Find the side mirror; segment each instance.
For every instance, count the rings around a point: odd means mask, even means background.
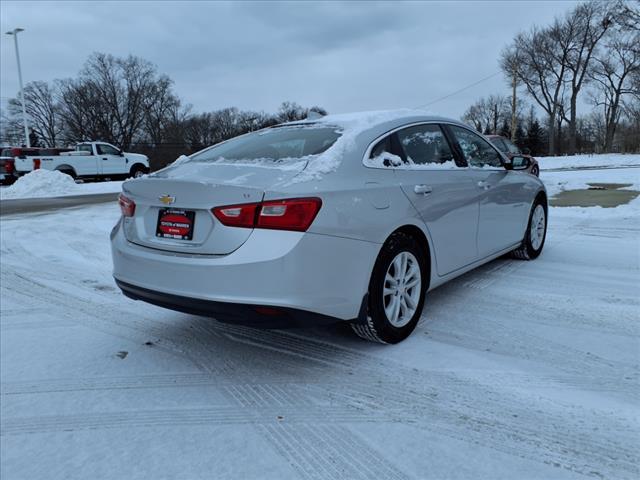
[[[521,150],[524,155],[529,155],[531,154],[531,150],[530,149],[525,147],[526,148],[522,148]]]
[[[515,156],[511,157],[511,164],[510,169],[515,170],[525,170],[530,167],[530,162],[529,158],[522,156]]]
[[[124,152],[121,150],[120,149],[118,153],[119,155],[120,156],[124,156]]]

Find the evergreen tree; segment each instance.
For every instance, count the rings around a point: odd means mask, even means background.
[[[501,127],[499,134],[502,136],[510,139],[511,138],[511,134],[510,127],[506,120],[504,120]]]
[[[522,148],[526,146],[527,138],[524,130],[520,122],[519,122],[516,129],[515,136],[515,142],[518,147]]]
[[[528,128],[526,138],[526,147],[530,149],[532,155],[540,155],[543,151],[542,144],[543,146],[544,133],[537,119],[535,118],[531,124]]]

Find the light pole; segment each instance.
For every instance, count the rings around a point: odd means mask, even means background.
[[[31,147],[29,137],[27,119],[24,96],[21,67],[18,45],[18,33],[25,30],[21,28],[15,28],[14,30],[6,32],[7,35],[11,35],[14,37],[14,41],[16,57],[20,91],[20,96],[22,108],[23,118],[24,131],[25,135],[25,143],[27,147]]]

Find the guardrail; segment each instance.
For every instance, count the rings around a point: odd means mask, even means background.
[[[0,216],[23,213],[28,213],[44,211],[80,206],[84,205],[111,202],[116,202],[119,193],[100,193],[98,194],[91,194],[41,198],[15,199],[10,199],[0,200]]]

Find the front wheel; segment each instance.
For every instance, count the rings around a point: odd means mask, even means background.
[[[547,209],[545,204],[538,198],[534,203],[530,215],[526,233],[521,246],[511,253],[515,258],[523,260],[531,260],[537,258],[540,254],[543,248],[546,237],[547,223]]]
[[[534,165],[531,169],[531,174],[537,177],[539,177],[539,167],[536,165]]]
[[[399,232],[392,235],[383,247],[376,261],[370,281],[368,297],[368,310],[365,323],[351,323],[352,328],[356,334],[367,340],[383,343],[395,344],[407,338],[414,331],[422,312],[426,287],[428,283],[425,253],[416,240],[407,234]]]

